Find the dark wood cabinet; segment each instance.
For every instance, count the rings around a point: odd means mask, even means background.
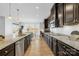
[[[54,55],[58,56],[58,48],[57,43],[58,45],[57,39],[53,37],[53,51]]]
[[[74,12],[75,8],[74,5],[76,4],[72,3],[65,3],[64,6],[64,25],[72,25],[73,24],[75,19],[73,18],[75,17]]]
[[[53,5],[53,7],[51,9],[51,14],[49,19],[52,21],[53,20],[55,20],[56,15],[55,14],[56,10],[55,9],[55,5]]]
[[[25,38],[23,42],[17,43],[16,42],[7,46],[7,47],[3,48],[2,50],[0,50],[0,56],[15,56],[17,52],[19,53],[19,51],[17,51],[18,49],[17,48],[19,48],[19,49],[22,50],[20,49],[20,45],[21,45],[20,43],[22,43],[24,47],[22,48],[25,49],[22,52],[26,52],[27,49],[27,50],[30,44],[31,44],[31,40],[33,36],[33,34],[29,34],[29,35],[27,35],[26,37],[24,37]],[[21,40],[23,40],[22,38]],[[16,46],[18,44],[18,46]],[[18,47],[19,46],[19,47]],[[17,50],[16,49],[17,49]]]
[[[53,50],[54,55],[57,55],[57,40],[54,38],[48,35],[44,34],[44,39],[48,46],[51,50],[52,52]]]
[[[44,22],[44,30],[45,32],[49,32],[50,30],[49,31],[50,26],[49,28],[50,23],[49,25],[49,19],[45,19]]]
[[[46,42],[48,46],[54,54],[56,56],[79,56],[79,50],[78,50],[67,44],[53,37],[43,33],[45,42]]]
[[[74,25],[79,24],[79,3],[56,3],[52,6],[50,16],[46,19],[50,19],[46,22],[49,22],[49,24],[46,24],[45,27],[50,24],[51,26],[49,27],[61,27],[65,25]]]
[[[74,9],[75,16],[75,23],[79,23],[79,3],[75,3],[75,8],[74,6],[75,10]]]
[[[50,36],[50,47],[53,52],[53,43],[54,45],[53,37]]]
[[[48,19],[45,19],[45,28],[48,28]]]
[[[79,4],[77,3],[59,3],[58,6],[58,13],[59,19],[60,23],[59,21],[60,25],[61,26],[63,25],[61,24],[66,25],[72,25],[79,24]],[[60,19],[61,19],[61,20],[60,21]]]
[[[0,51],[0,56],[15,56],[15,44],[12,44],[8,46],[1,50]]]
[[[59,55],[64,56],[64,55],[67,56],[79,56],[79,50],[76,49],[66,44],[65,43],[58,40],[58,51]]]
[[[61,28],[64,24],[64,4],[62,3],[63,4],[59,3],[58,6],[58,15],[59,25]]]
[[[24,42],[24,53],[25,53],[28,47],[28,37],[26,35]]]

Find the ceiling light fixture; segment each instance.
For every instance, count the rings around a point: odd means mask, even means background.
[[[39,9],[39,6],[34,7],[37,9]]]
[[[19,20],[19,9],[17,9],[17,20]]]
[[[9,3],[9,14],[8,19],[12,19],[11,12],[11,3]]]

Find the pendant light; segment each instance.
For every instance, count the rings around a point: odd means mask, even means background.
[[[19,9],[17,9],[17,20],[19,20]]]
[[[8,19],[12,19],[11,12],[11,3],[9,3],[9,14]]]

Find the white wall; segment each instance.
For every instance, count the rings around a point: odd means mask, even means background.
[[[40,22],[40,31],[43,31],[44,33],[44,22]]]
[[[0,16],[0,35],[5,35],[5,17],[4,16]]]
[[[12,33],[12,25],[9,19],[6,19],[5,22],[5,35],[8,35]]]

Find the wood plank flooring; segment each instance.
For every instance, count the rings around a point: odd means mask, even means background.
[[[40,38],[38,38],[34,37],[31,42],[31,44],[25,54],[25,56],[54,56],[54,55],[46,43],[43,39],[43,38],[38,37]]]

